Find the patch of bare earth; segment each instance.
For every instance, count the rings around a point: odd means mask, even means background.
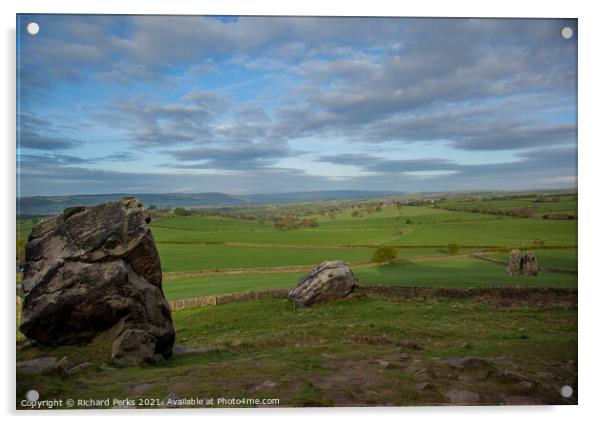
[[[564,399],[559,392],[565,384],[576,386],[576,370],[566,370],[558,372],[558,364],[547,364],[549,371],[542,371],[535,374],[529,373],[519,365],[504,358],[477,358],[473,357],[433,358],[413,353],[401,352],[394,355],[376,359],[355,360],[326,358],[322,366],[329,371],[311,377],[311,385],[321,391],[323,397],[333,402],[333,406],[451,405],[526,405],[549,404],[577,404],[576,394]],[[571,366],[564,364],[567,369]]]

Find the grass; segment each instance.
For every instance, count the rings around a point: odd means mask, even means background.
[[[278,231],[274,229],[246,231],[237,230],[219,231],[206,231],[168,228],[153,228],[153,234],[158,243],[176,241],[242,242],[242,243],[265,244],[312,245],[337,246],[344,244],[379,244],[392,238],[395,234],[393,229],[366,229],[362,230],[352,229],[323,229],[319,228],[313,229],[305,229]]]
[[[429,261],[421,261],[413,263],[388,265],[358,270],[356,274],[362,283],[368,285],[395,285],[433,287],[481,287],[504,286],[549,287],[577,287],[577,275],[572,275],[541,272],[537,277],[511,277],[506,274],[506,270],[503,266],[472,258],[458,258],[456,259]]]
[[[447,208],[455,210],[469,210],[476,208],[496,209],[504,211],[516,208],[525,207],[535,208],[537,214],[542,214],[548,212],[556,213],[561,212],[576,214],[577,208],[577,197],[573,195],[558,196],[558,201],[552,201],[550,197],[546,198],[544,202],[536,202],[537,197],[531,197],[499,200],[495,199],[462,201],[455,201],[445,202],[440,205],[443,208]]]
[[[215,269],[256,268],[266,268],[316,264],[321,262],[326,258],[338,259],[353,262],[369,261],[373,249],[362,248],[356,249],[339,249],[317,248],[310,249],[296,248],[284,248],[270,247],[266,248],[217,245],[159,244],[158,247],[162,263],[162,267],[165,272],[210,270]]]
[[[558,364],[576,360],[577,310],[552,307],[542,308],[497,308],[465,301],[413,302],[400,303],[352,297],[347,300],[305,309],[297,309],[286,299],[262,299],[173,312],[173,317],[177,332],[177,342],[192,347],[217,347],[209,353],[184,355],[156,365],[122,368],[106,365],[108,352],[98,341],[87,346],[63,347],[51,351],[30,346],[18,349],[17,358],[21,360],[50,355],[66,355],[76,362],[93,361],[93,366],[72,377],[60,378],[53,374],[35,376],[17,375],[20,382],[17,399],[21,399],[25,391],[34,386],[40,393],[40,399],[57,398],[152,398],[163,399],[168,395],[205,398],[231,397],[278,398],[281,406],[379,405],[426,405],[446,402],[438,390],[419,391],[405,370],[396,367],[384,369],[376,361],[396,358],[400,341],[410,339],[419,341],[425,348],[418,352],[423,361],[454,356],[471,356],[503,359],[505,366],[531,377],[539,372],[552,373],[558,378],[566,378]],[[481,393],[481,403],[492,404],[502,389],[510,393],[514,386],[501,387],[493,381],[471,382],[471,389]],[[555,388],[541,389],[544,396],[557,396]]]
[[[294,272],[292,273],[254,274],[233,275],[198,277],[188,278],[180,280],[168,281],[164,281],[163,286],[164,293],[167,299],[174,300],[221,294],[251,291],[293,287],[303,274],[302,272]]]
[[[431,243],[446,244],[450,243],[501,246],[512,246],[531,245],[535,239],[542,239],[547,245],[560,244],[576,244],[577,232],[577,221],[558,221],[531,219],[503,218],[501,219],[469,222],[435,223],[428,225],[412,225],[405,227],[402,235],[389,242],[393,244],[427,244]]]
[[[369,262],[377,245],[400,245],[398,259],[401,264],[355,270],[363,284],[435,285],[465,286],[524,285],[575,287],[577,276],[543,273],[534,279],[508,278],[502,266],[467,258],[440,259],[448,254],[447,244],[461,245],[460,254],[482,250],[481,246],[494,246],[504,251],[489,254],[502,260],[508,256],[505,249],[531,245],[536,240],[542,240],[547,247],[576,245],[576,221],[560,221],[503,217],[478,213],[451,211],[430,206],[384,206],[378,211],[367,212],[366,207],[344,207],[333,220],[329,216],[315,215],[319,222],[318,228],[276,231],[270,222],[262,223],[253,220],[210,216],[160,217],[152,222],[152,229],[160,255],[163,272],[169,273],[226,270],[246,270],[247,274],[189,278],[165,282],[166,295],[173,299],[260,289],[293,287],[300,273],[281,273],[278,269],[289,267],[312,267],[325,260],[343,260],[352,264]],[[536,253],[543,267],[576,269],[576,248],[538,249]],[[511,207],[526,203],[559,207],[569,201],[576,208],[574,197],[562,196],[559,202],[532,203],[535,198],[490,201],[501,207]],[[25,239],[32,227],[32,220],[21,221],[20,236]],[[256,268],[274,268],[271,274],[256,274]],[[359,210],[363,217],[352,217],[353,210]],[[434,256],[435,260],[423,260],[423,256]],[[462,205],[472,202],[455,202]]]
[[[412,362],[427,368],[440,358],[467,356],[487,358],[536,382],[541,373],[554,376],[552,380],[536,385],[526,394],[549,403],[576,402],[559,398],[557,384],[576,384],[576,374],[566,370],[577,357],[577,309],[557,306],[496,307],[470,300],[451,300],[394,302],[352,296],[344,300],[300,310],[286,299],[266,298],[172,312],[178,342],[189,347],[216,347],[208,353],[177,356],[159,364],[122,368],[109,364],[110,341],[101,336],[89,345],[48,349],[31,345],[17,347],[17,361],[43,356],[68,356],[73,363],[92,362],[92,366],[71,377],[50,373],[34,376],[17,374],[17,399],[22,399],[25,391],[33,387],[45,398],[132,398],[163,399],[168,395],[201,398],[234,397],[280,398],[280,406],[384,405],[428,405],[449,402],[442,393],[451,386],[480,392],[480,404],[503,404],[500,393],[523,397],[526,391],[515,385],[491,381],[452,382],[437,378],[434,389],[418,390],[407,363],[402,363],[399,354],[403,340],[418,340],[425,349],[412,353]],[[542,267],[577,269],[577,221],[538,220],[545,207],[558,211],[576,211],[576,197],[562,196],[558,202],[534,203],[535,197],[507,200],[473,201],[471,206],[483,204],[500,209],[527,205],[539,207],[535,218],[521,219],[424,206],[383,206],[380,211],[369,212],[364,204],[358,207],[361,217],[352,217],[353,209],[345,204],[336,217],[313,215],[320,222],[318,228],[276,231],[270,222],[218,217],[196,216],[154,219],[152,226],[164,273],[209,271],[233,269],[238,272],[175,279],[175,273],[164,280],[164,293],[169,300],[254,290],[294,287],[303,272],[296,268],[287,273],[280,267],[312,267],[325,260],[340,259],[352,263],[369,261],[376,245],[401,244],[396,264],[352,268],[362,285],[461,287],[521,286],[538,287],[577,287],[577,275],[543,272],[536,277],[508,277],[504,266],[473,258],[448,255],[447,244],[460,244],[459,254],[485,250],[481,246],[493,246],[500,250],[487,252],[492,258],[507,259],[507,248],[532,245],[535,240],[542,240],[546,248],[534,250]],[[31,220],[21,222],[17,236],[26,239],[33,225]],[[470,208],[471,202],[449,202],[448,206]],[[391,362],[392,367],[381,367],[377,361]]]
[[[358,268],[354,272],[362,285],[388,285],[405,286],[466,287],[517,286],[538,287],[577,287],[577,275],[572,275],[543,272],[536,277],[509,277],[504,266],[472,258],[443,259],[425,260],[365,268]],[[304,273],[300,272],[267,274],[251,273],[239,275],[206,276],[164,281],[164,290],[166,297],[171,300],[246,291],[294,287]],[[555,267],[567,260],[563,255],[564,251],[546,251],[541,254],[552,253],[548,258],[556,257],[558,261],[542,261],[546,264],[554,263]]]

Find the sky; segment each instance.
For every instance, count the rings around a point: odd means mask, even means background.
[[[267,193],[327,190],[377,190],[407,192],[575,188],[577,183],[577,20],[548,19],[336,18],[302,17],[19,15],[17,22],[17,152],[18,196],[122,193],[222,192],[232,194]],[[29,22],[40,24],[36,36],[25,31]],[[573,38],[561,38],[561,28],[572,27]]]

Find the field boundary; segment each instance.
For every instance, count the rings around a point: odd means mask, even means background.
[[[398,301],[415,300],[428,301],[448,299],[471,299],[499,306],[543,306],[553,304],[568,307],[577,307],[577,301],[578,289],[572,288],[526,287],[510,287],[464,288],[385,286],[360,286],[355,290],[356,294],[378,299],[396,300]]]
[[[400,286],[357,286],[352,296],[364,297],[381,300],[404,301],[465,300],[469,299],[497,306],[527,306],[534,307],[554,305],[573,308],[577,306],[578,288],[517,287],[462,288],[412,287]],[[245,300],[255,300],[263,298],[284,298],[288,296],[289,289],[267,289],[269,290],[254,291],[205,296],[194,298],[170,301],[169,305],[172,310],[181,310],[207,306],[211,306]]]
[[[171,310],[180,310],[206,306],[209,306],[228,303],[236,301],[253,299],[257,299],[269,297],[280,297],[284,298],[288,296],[289,289],[269,289],[267,290],[231,293],[218,295],[212,295],[180,300],[169,301],[169,303]]]

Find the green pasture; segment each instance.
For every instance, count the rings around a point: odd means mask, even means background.
[[[366,248],[342,249],[314,248],[310,249],[298,248],[281,248],[273,247],[265,248],[218,245],[157,244],[164,272],[194,271],[220,269],[267,268],[317,264],[327,259],[338,259],[350,262],[356,262],[369,261],[374,249]]]
[[[545,248],[535,250],[541,266],[549,268],[577,269],[577,221],[546,220],[531,218],[519,218],[461,211],[453,211],[431,206],[383,206],[377,212],[372,206],[359,203],[355,209],[346,204],[333,218],[316,214],[320,226],[314,228],[277,231],[271,222],[218,216],[198,215],[168,218],[162,214],[150,224],[160,255],[163,272],[167,273],[224,270],[249,270],[245,275],[220,275],[213,277],[196,277],[175,281],[165,280],[165,291],[168,298],[173,299],[260,289],[293,287],[301,274],[284,272],[257,274],[250,269],[263,268],[312,267],[326,260],[342,260],[352,264],[369,262],[377,245],[399,245],[397,263],[355,270],[362,284],[475,287],[502,285],[520,285],[576,287],[576,275],[545,273],[533,278],[509,278],[503,266],[471,258],[448,258],[448,244],[459,244],[459,254],[482,251],[486,245],[503,251],[487,253],[493,258],[507,259],[507,249],[542,243]],[[507,200],[475,201],[471,203],[491,203],[500,208],[529,204],[555,208],[576,207],[575,197],[561,196],[557,202],[533,203],[536,197]],[[309,216],[301,206],[288,205],[282,209],[272,206],[265,208],[272,213],[298,210],[298,219]],[[23,220],[18,224],[18,235],[25,240],[33,225],[33,220]],[[448,202],[447,205],[464,205],[468,207],[471,202]],[[354,210],[360,211],[361,217],[351,217]],[[320,203],[310,205],[316,210],[320,208]],[[367,213],[368,206],[375,211]]]
[[[362,285],[395,285],[424,287],[428,286],[441,287],[483,287],[506,286],[549,287],[577,287],[577,275],[543,272],[535,277],[508,277],[505,266],[469,257],[461,257],[415,261],[407,260],[395,264],[355,269],[354,273]],[[169,280],[164,282],[164,291],[167,298],[171,300],[246,291],[294,287],[303,274],[303,272],[288,273],[228,275],[195,277],[178,280]],[[576,253],[574,250],[543,250],[535,252],[541,256],[542,266],[557,268],[567,267]],[[508,254],[497,254],[501,258]]]
[[[457,210],[470,210],[474,208],[485,208],[498,209],[503,211],[516,208],[527,207],[536,208],[538,213],[553,212],[559,212],[576,213],[577,209],[577,198],[572,194],[567,196],[558,196],[559,201],[553,201],[551,197],[545,197],[544,201],[538,202],[536,197],[496,200],[497,199],[461,201],[455,201],[443,202],[439,207]]]
[[[537,239],[543,240],[546,245],[564,245],[577,243],[577,221],[564,221],[544,220],[525,218],[502,218],[502,219],[478,221],[443,223],[435,223],[427,225],[409,225],[402,228],[403,234],[389,241],[390,244],[441,244],[456,243],[462,245],[480,245],[520,247],[524,245],[530,245]]]
[[[395,237],[394,229],[369,229],[365,230],[349,229],[323,229],[319,227],[314,229],[301,229],[278,231],[274,229],[251,231],[210,231],[188,230],[157,227],[152,227],[153,234],[157,242],[176,242],[180,241],[187,242],[193,241],[214,242],[233,242],[259,244],[321,245],[329,246],[335,246],[347,244],[382,244]]]

